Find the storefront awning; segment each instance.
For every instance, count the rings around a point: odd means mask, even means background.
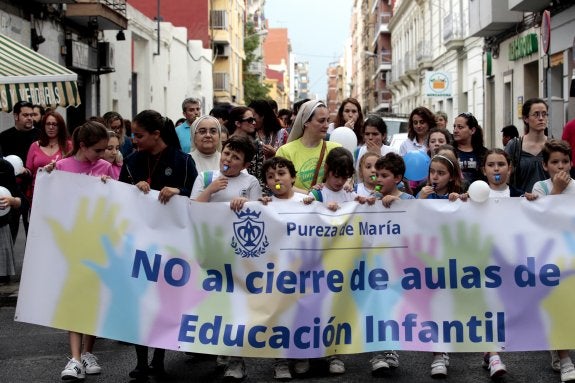
[[[0,109],[5,112],[10,112],[15,103],[23,100],[49,107],[66,106],[78,106],[80,102],[77,86],[77,74],[43,56],[19,43],[5,36],[0,33]]]

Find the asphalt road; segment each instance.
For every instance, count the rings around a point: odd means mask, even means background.
[[[15,307],[0,307],[0,383],[60,382],[60,373],[67,361],[68,350],[67,335],[65,331],[13,321]],[[429,376],[430,353],[414,352],[400,352],[400,368],[391,371],[383,377],[375,378],[371,376],[369,364],[370,354],[360,354],[344,356],[347,372],[340,376],[328,376],[325,364],[321,361],[313,361],[311,376],[293,381],[318,382],[366,382],[370,381],[395,382],[438,382]],[[128,373],[135,365],[135,353],[133,347],[112,340],[98,339],[95,350],[103,370],[102,374],[88,376],[85,382],[129,382]],[[503,353],[502,357],[509,370],[504,382],[560,382],[559,374],[551,370],[549,353],[544,352]],[[170,376],[161,382],[222,382],[222,373],[215,370],[215,357],[194,358],[179,352],[167,352],[166,357],[166,370]],[[490,378],[487,372],[481,368],[481,355],[476,353],[451,354],[451,364],[446,382],[489,382]],[[245,382],[273,382],[273,359],[247,359],[248,376]],[[151,382],[160,382],[151,378]]]

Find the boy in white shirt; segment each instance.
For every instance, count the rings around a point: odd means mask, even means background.
[[[570,176],[571,162],[572,152],[569,143],[564,140],[553,139],[546,142],[542,151],[543,161],[543,169],[549,173],[550,178],[543,181],[539,181],[534,184],[532,192],[536,195],[541,196],[563,194],[575,194],[575,184]]]

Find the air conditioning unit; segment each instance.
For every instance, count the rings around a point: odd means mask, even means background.
[[[98,42],[98,67],[100,72],[107,73],[115,71],[114,58],[114,46],[107,42]]]
[[[229,57],[230,53],[230,46],[226,44],[216,44],[215,47],[217,57],[223,57],[221,58],[228,57]]]

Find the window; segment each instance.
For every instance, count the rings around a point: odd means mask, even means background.
[[[211,13],[211,27],[214,29],[224,29],[224,30],[228,29],[228,21],[227,14],[225,10],[212,10]]]

